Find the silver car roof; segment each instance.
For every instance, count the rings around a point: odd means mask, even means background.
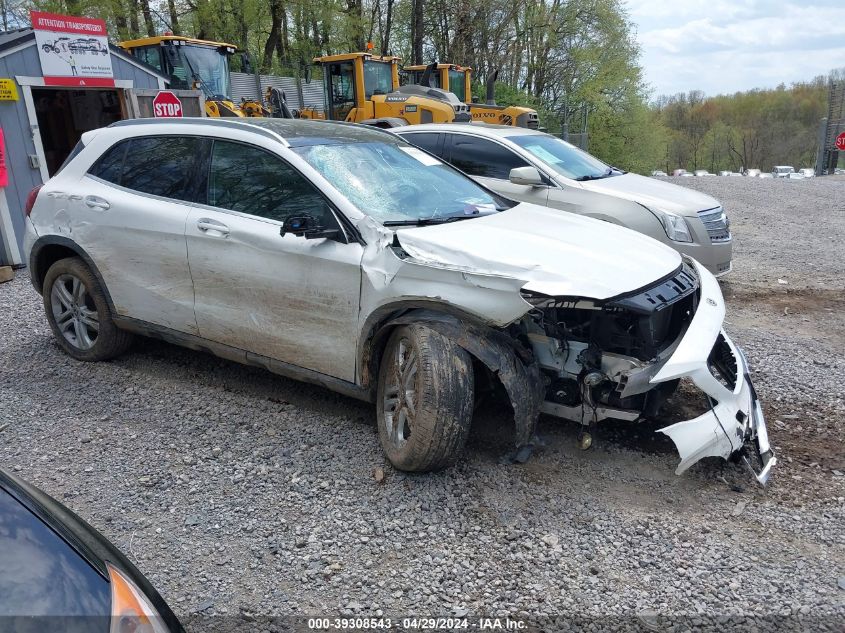
[[[441,123],[437,124],[423,124],[394,128],[390,131],[400,135],[407,133],[424,132],[464,132],[483,137],[496,138],[533,135],[549,135],[545,132],[514,126],[497,125],[485,123]]]
[[[229,118],[225,119],[198,117],[187,117],[183,118],[144,118],[124,120],[113,123],[109,127],[130,127],[140,125],[149,126],[194,125],[210,128],[226,128],[253,131],[264,136],[279,137],[291,147],[311,145],[339,144],[354,142],[370,142],[393,143],[402,142],[393,135],[377,127],[342,122],[271,118]]]

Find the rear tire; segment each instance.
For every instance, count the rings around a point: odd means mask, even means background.
[[[42,293],[46,316],[58,344],[70,356],[81,361],[99,361],[111,359],[125,352],[132,343],[133,336],[115,325],[102,287],[84,261],[76,256],[56,261],[47,272],[43,284]]]
[[[399,326],[392,334],[386,346],[379,370],[377,413],[380,440],[387,457],[396,468],[406,471],[428,471],[441,469],[454,463],[462,452],[469,432],[474,406],[474,378],[471,357],[465,350],[446,337],[422,325]]]

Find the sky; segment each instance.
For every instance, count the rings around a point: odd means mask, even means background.
[[[645,78],[655,96],[702,89],[708,96],[758,88],[768,88],[825,75],[833,68],[845,67],[845,3],[840,0],[626,0],[630,18],[636,26]]]

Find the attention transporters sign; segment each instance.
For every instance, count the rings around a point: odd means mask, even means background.
[[[67,16],[31,10],[31,18],[36,40],[42,72],[46,85],[93,87],[113,87],[114,83],[105,22],[101,19]]]

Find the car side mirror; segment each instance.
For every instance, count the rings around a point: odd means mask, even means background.
[[[545,184],[538,170],[532,166],[524,166],[511,169],[509,176],[509,181],[514,184],[528,186],[542,186]]]
[[[322,238],[331,239],[337,239],[340,234],[339,229],[326,229],[314,216],[303,214],[304,215],[290,216],[284,221],[280,231],[281,236],[290,234],[308,239],[318,239]]]

